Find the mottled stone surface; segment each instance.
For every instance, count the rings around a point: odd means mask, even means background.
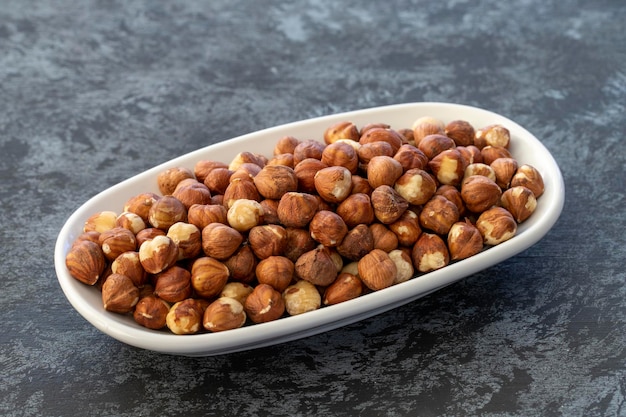
[[[626,130],[626,5],[623,1],[529,0],[516,2],[452,0],[434,2],[392,1],[203,2],[43,1],[5,0],[0,3],[0,316],[0,414],[6,416],[300,415],[422,416],[626,416],[625,166],[624,137]],[[52,259],[55,237],[69,215],[93,194],[150,167],[203,146],[258,129],[333,112],[411,101],[452,101],[486,108],[513,118],[539,137],[559,162],[567,186],[563,216],[543,240],[520,255],[421,300],[354,325],[282,345],[218,357],[190,358],[164,356],[123,345],[93,328],[71,308],[57,283]]]

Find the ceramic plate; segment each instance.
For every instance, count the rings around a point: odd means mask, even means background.
[[[520,253],[541,239],[556,222],[562,210],[564,199],[564,184],[559,168],[553,157],[540,141],[528,131],[513,121],[495,113],[468,106],[443,103],[408,103],[348,112],[295,122],[255,132],[203,148],[172,160],[122,182],[96,195],[80,207],[70,216],[60,232],[55,246],[55,267],[61,287],[73,307],[96,328],[120,341],[133,346],[163,353],[190,356],[208,356],[246,350],[285,342],[331,330],[389,310],[415,300]],[[302,139],[322,139],[322,133],[329,126],[340,121],[352,121],[358,126],[376,122],[386,123],[396,129],[410,127],[415,120],[423,116],[432,116],[447,122],[457,119],[468,120],[476,129],[496,122],[505,125],[511,132],[511,153],[519,162],[533,165],[541,172],[545,185],[545,192],[539,199],[535,213],[520,226],[514,238],[469,258],[389,288],[368,294],[353,300],[297,316],[287,317],[276,321],[218,333],[177,336],[166,330],[155,331],[144,328],[135,323],[131,316],[105,312],[99,291],[76,280],[69,275],[65,265],[65,257],[72,243],[81,232],[86,219],[95,212],[106,210],[121,212],[123,205],[130,197],[143,192],[157,192],[156,175],[168,167],[183,166],[192,169],[197,161],[208,159],[230,162],[236,154],[243,150],[271,155],[275,142],[283,136],[290,135]]]

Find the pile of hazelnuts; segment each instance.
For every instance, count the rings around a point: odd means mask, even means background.
[[[145,192],[130,198],[120,212],[104,211],[91,215],[66,257],[67,270],[77,280],[100,289],[105,311],[131,315],[137,323],[151,329],[167,329],[176,334],[223,331],[301,314],[399,284],[468,257],[514,237],[519,224],[531,216],[545,187],[540,172],[533,166],[518,163],[509,150],[511,135],[507,128],[499,123],[477,128],[463,119],[445,123],[433,117],[421,117],[409,128],[397,129],[381,122],[358,126],[348,120],[328,127],[320,140],[286,137],[278,138],[271,156],[241,151],[230,162],[203,160],[190,167],[175,167],[164,170],[156,179],[160,193]]]

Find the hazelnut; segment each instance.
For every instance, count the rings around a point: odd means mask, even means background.
[[[493,181],[497,182],[495,170],[490,166],[483,163],[473,163],[466,166],[463,178],[464,179],[473,175],[481,175],[487,177]]]
[[[392,145],[387,142],[383,141],[377,141],[363,144],[359,147],[358,153],[358,157],[360,165],[366,169],[370,161],[373,157],[380,156],[384,156],[393,157],[394,153]]]
[[[235,156],[231,161],[228,166],[229,170],[235,171],[240,168],[244,164],[250,163],[263,168],[267,161],[265,157],[261,155],[252,152],[246,151],[242,151]]]
[[[317,172],[314,177],[314,181],[315,189],[322,199],[328,202],[334,203],[338,203],[344,200],[350,194],[352,186],[351,173],[347,168],[339,166],[331,166],[322,169]]]
[[[193,204],[211,204],[211,193],[208,187],[202,183],[192,179],[181,181],[172,194],[172,196],[179,200],[187,210]]]
[[[359,194],[357,193],[365,194],[369,196],[373,190],[367,179],[359,175],[352,175],[351,181],[352,185],[351,194]]]
[[[193,170],[195,178],[200,182],[204,182],[208,174],[213,170],[219,168],[227,168],[228,164],[219,161],[209,160],[201,160],[196,162]]]
[[[443,151],[449,149],[455,148],[455,144],[453,140],[446,136],[442,134],[433,134],[423,137],[417,146],[419,150],[423,152],[430,161],[437,155]]]
[[[356,261],[374,249],[374,240],[371,232],[369,228],[366,224],[359,224],[348,231],[340,243],[336,248],[339,254],[344,257],[353,261]]]
[[[243,241],[243,237],[240,232],[230,226],[219,223],[211,223],[202,230],[202,248],[205,255],[220,260],[224,260],[230,257],[240,246]]]
[[[261,207],[263,210],[262,222],[258,224],[276,224],[280,223],[278,215],[278,210],[279,200],[267,199],[263,199],[260,203]]]
[[[369,129],[368,129],[360,136],[359,141],[360,144],[363,145],[374,142],[381,141],[387,142],[391,145],[393,154],[395,154],[404,142],[403,137],[396,131],[392,129],[380,127],[374,127]]]
[[[464,175],[467,165],[466,161],[461,155],[459,151],[453,148],[442,151],[431,159],[428,165],[432,172],[436,177],[440,184],[454,185],[455,186],[460,185]]]
[[[311,236],[308,230],[306,229],[287,227],[286,230],[286,241],[284,255],[293,262],[296,262],[299,257],[304,253],[314,249],[317,245],[317,243]]]
[[[249,245],[243,245],[230,257],[223,262],[227,267],[229,271],[229,276],[232,280],[244,283],[249,283],[253,281],[255,277],[255,271],[257,260],[252,250]]]
[[[160,229],[150,227],[144,229],[137,233],[135,237],[136,237],[137,247],[141,247],[141,246],[145,241],[150,240],[157,236],[165,236],[166,232]]]
[[[360,259],[357,264],[358,268],[359,276],[363,283],[370,289],[376,291],[390,286],[394,284],[397,274],[397,266],[385,251],[378,249],[373,249],[372,251]]]
[[[139,256],[141,264],[146,272],[152,274],[156,274],[174,265],[178,257],[178,248],[175,242],[167,236],[155,236],[153,239],[145,241],[139,248]]]
[[[381,223],[386,224],[392,223],[399,219],[400,217],[408,207],[408,203],[393,187],[386,185],[381,185],[373,190],[371,197],[372,204],[375,216]]]
[[[173,167],[165,170],[161,172],[157,175],[157,184],[161,194],[166,195],[172,195],[178,183],[185,179],[195,178],[193,172],[187,168],[181,167]]]
[[[441,185],[436,189],[435,195],[440,195],[446,198],[455,204],[459,213],[459,216],[463,216],[466,212],[466,208],[462,198],[461,193],[459,189],[453,186],[449,185]]]
[[[343,121],[334,124],[328,127],[324,132],[323,137],[326,144],[331,144],[341,139],[349,139],[357,141],[359,140],[360,133],[356,125],[349,121]]]
[[[329,248],[320,245],[314,249],[303,254],[299,257],[295,263],[295,271],[297,278],[306,280],[315,285],[324,286],[330,285],[334,281],[338,274],[337,265]]]
[[[228,210],[236,200],[243,199],[261,201],[261,197],[255,183],[250,179],[234,178],[230,183],[226,189],[223,196],[223,204]]]
[[[396,265],[397,273],[393,285],[408,281],[410,279],[414,276],[414,269],[409,251],[398,249],[396,249],[388,253],[389,257],[394,263]]]
[[[335,212],[343,219],[347,227],[352,228],[360,224],[370,224],[375,220],[374,212],[369,195],[362,193],[356,193],[349,196],[338,205]]]
[[[466,146],[474,144],[475,130],[473,126],[468,122],[464,120],[453,120],[446,125],[444,129],[445,134],[453,140],[457,146]]]
[[[196,204],[191,206],[188,211],[188,222],[196,226],[201,230],[211,223],[218,223],[227,224],[227,209],[223,205],[213,204],[206,204],[200,205]]]
[[[111,263],[110,267],[112,273],[117,274],[126,275],[131,279],[135,286],[140,287],[146,283],[147,279],[147,274],[140,262],[139,252],[133,251],[129,251],[121,254]]]
[[[452,202],[443,196],[439,195],[434,195],[423,207],[419,216],[419,222],[422,227],[441,235],[447,234],[451,226],[459,220],[459,214],[457,206]]]
[[[307,281],[301,280],[288,287],[283,291],[282,295],[286,310],[288,314],[293,316],[316,310],[321,307],[321,296],[318,290],[314,285]]]
[[[467,165],[474,163],[482,163],[483,161],[482,155],[480,149],[473,145],[469,145],[467,146],[457,146],[456,149],[460,152],[462,156],[466,161]]]
[[[236,300],[243,305],[248,295],[252,293],[253,287],[245,283],[241,282],[228,282],[223,288],[219,296],[220,297],[228,297]]]
[[[264,216],[264,210],[261,204],[257,200],[242,199],[234,201],[227,212],[227,217],[228,223],[231,227],[240,232],[245,232],[262,223]]]
[[[465,221],[460,221],[453,224],[448,233],[447,242],[451,260],[459,260],[468,258],[480,252],[483,247],[483,238],[479,231],[467,218]]]
[[[294,149],[294,163],[296,166],[302,161],[306,159],[311,158],[321,160],[322,154],[326,144],[311,139],[307,139],[300,142]]]
[[[130,312],[137,303],[139,299],[139,290],[134,284],[130,278],[124,275],[118,274],[111,274],[106,279],[102,287],[102,298],[104,309],[108,311],[124,314]]]
[[[256,267],[256,276],[259,283],[271,285],[275,289],[280,292],[284,291],[291,283],[294,277],[295,269],[294,262],[283,256],[271,256],[264,259],[260,260]]]
[[[165,231],[173,224],[177,222],[183,222],[187,221],[187,210],[183,204],[176,198],[170,195],[165,195],[152,204],[148,216],[149,224],[153,227],[161,229]]]
[[[309,230],[312,238],[327,247],[334,247],[341,243],[348,230],[347,226],[341,217],[334,212],[327,210],[320,210],[312,218],[309,225]]]
[[[403,174],[403,169],[401,164],[391,156],[376,156],[371,159],[367,166],[367,178],[372,188],[376,188],[382,185],[393,186],[398,178]]]
[[[481,213],[476,222],[476,226],[483,237],[484,243],[488,245],[497,245],[513,237],[517,230],[517,223],[509,211],[501,207],[494,207]]]
[[[204,310],[200,302],[191,298],[173,304],[166,316],[166,324],[172,333],[179,335],[195,334],[199,332],[202,327],[202,322]]]
[[[134,213],[140,216],[145,223],[149,223],[149,219],[148,217],[151,206],[161,197],[154,193],[149,192],[145,193],[142,193],[130,198],[124,205],[123,210],[125,212],[129,212]]]
[[[225,264],[216,259],[209,257],[199,257],[193,263],[191,269],[191,284],[196,293],[201,297],[208,299],[219,295],[226,284],[229,276],[229,271]]]
[[[498,158],[491,163],[490,167],[494,174],[494,180],[503,190],[509,188],[512,178],[516,172],[518,168],[518,164],[516,160],[512,158]]]
[[[322,169],[328,167],[321,160],[313,158],[307,158],[295,165],[294,170],[297,179],[298,187],[298,191],[310,193],[316,192],[314,178],[317,172]]]
[[[498,146],[494,146],[488,145],[481,149],[482,162],[488,165],[491,165],[493,161],[499,158],[512,158],[512,156],[508,149],[503,147]]]
[[[190,297],[192,292],[191,277],[191,273],[187,270],[178,266],[173,266],[157,274],[155,278],[154,294],[166,301],[172,303],[178,302]]]
[[[278,203],[277,214],[280,223],[286,227],[303,228],[308,224],[318,210],[319,204],[319,200],[311,194],[299,192],[288,192],[283,195]]]
[[[153,295],[149,295],[140,298],[134,309],[133,316],[135,322],[149,329],[158,330],[164,328],[166,325],[166,317],[170,309],[170,305],[165,301]]]
[[[286,153],[282,154],[275,155],[268,161],[267,165],[279,165],[286,166],[292,169],[294,168],[294,158],[292,153]]]
[[[295,191],[297,190],[297,178],[293,169],[287,166],[279,165],[266,165],[254,178],[254,182],[260,195],[268,199],[272,199],[279,200],[286,192]]]
[[[544,184],[543,179],[539,171],[534,167],[527,164],[526,164],[520,166],[511,180],[510,187],[520,186],[524,186],[532,191],[536,198],[538,198],[544,193]]]
[[[78,235],[72,244],[72,245],[85,241],[90,241],[99,245],[99,239],[100,233],[95,231],[90,231],[88,232],[83,232]]]
[[[67,269],[71,276],[79,281],[88,285],[94,285],[98,280],[106,267],[106,259],[99,244],[88,240],[76,242],[67,253],[65,261]]]
[[[448,266],[450,259],[449,252],[445,242],[443,240],[439,235],[430,233],[422,233],[422,234],[412,249],[411,256],[415,268],[420,272],[425,273]]]
[[[254,289],[250,295],[245,299],[244,308],[249,318],[255,323],[260,323],[272,321],[279,318],[284,314],[285,306],[281,293],[277,291],[272,287],[266,284],[259,284]]]
[[[215,194],[224,194],[229,184],[234,171],[229,170],[227,167],[222,167],[213,169],[207,173],[205,178],[203,182],[205,186],[209,189],[210,193]]]
[[[386,252],[389,252],[397,248],[399,244],[399,241],[397,235],[387,227],[384,225],[379,223],[375,223],[369,226],[370,231],[374,240],[374,248],[380,249]]]
[[[326,305],[332,305],[347,301],[358,297],[363,293],[363,286],[361,280],[356,275],[342,271],[337,277],[335,281],[325,289],[323,303]]]
[[[116,222],[116,227],[122,227],[127,229],[131,231],[135,235],[142,230],[146,228],[146,224],[142,218],[142,217],[137,214],[130,212],[123,212],[117,217]]]
[[[496,146],[505,148],[509,148],[510,138],[510,133],[508,129],[499,124],[492,124],[476,130],[474,140],[474,145],[481,149],[487,146]]]
[[[429,135],[436,134],[440,135],[444,134],[445,125],[441,120],[430,116],[424,116],[415,120],[411,126],[413,133],[414,141],[417,146],[423,138]]]
[[[414,168],[406,171],[396,182],[394,186],[395,191],[410,204],[415,205],[421,205],[427,202],[434,194],[437,188],[437,183],[429,173],[419,168]]]
[[[115,227],[101,233],[99,237],[99,242],[102,247],[103,252],[106,258],[111,261],[124,252],[136,250],[136,239],[134,234],[128,229],[121,227]]]
[[[480,175],[474,175],[463,180],[461,188],[461,196],[466,207],[470,211],[476,213],[480,213],[489,208],[499,203],[502,191],[498,185],[492,180],[487,177]]]
[[[195,258],[202,252],[201,231],[198,227],[190,223],[181,222],[177,222],[169,228],[166,235],[176,243],[178,248],[178,260]]]
[[[428,159],[425,154],[416,147],[412,145],[408,144],[403,144],[395,154],[392,157],[400,163],[404,171],[417,168],[418,169],[424,169],[427,167]]]
[[[101,211],[90,216],[86,221],[83,228],[83,232],[87,232],[94,231],[101,233],[110,229],[116,227],[117,213],[110,211]]]
[[[355,147],[345,141],[336,141],[326,146],[322,152],[321,161],[329,166],[342,166],[348,169],[352,173],[356,173],[359,163],[359,159]]]
[[[413,146],[415,145],[415,141],[414,134],[413,130],[409,128],[401,128],[397,130],[399,134],[403,136],[405,144],[409,144]]]
[[[243,306],[238,300],[227,297],[221,297],[214,301],[205,309],[202,322],[205,329],[212,332],[217,332],[235,329],[241,327],[245,324],[247,317]]]
[[[537,205],[537,201],[532,191],[526,187],[522,186],[514,186],[503,192],[501,199],[502,206],[510,212],[519,224],[529,218],[535,210]]]
[[[417,240],[422,231],[420,226],[420,222],[417,214],[410,210],[406,210],[399,219],[392,223],[388,226],[391,231],[396,234],[399,244],[405,246],[412,246]]]
[[[271,224],[269,225],[261,225],[253,227],[249,232],[248,237],[248,242],[254,254],[261,260],[273,255],[283,255],[286,249],[287,235],[286,229],[279,225]]]
[[[296,138],[288,135],[289,136],[284,136],[279,139],[274,146],[273,155],[278,155],[288,153],[293,154],[296,146],[301,142]]]

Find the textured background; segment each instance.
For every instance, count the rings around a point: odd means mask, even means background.
[[[0,4],[0,286],[0,414],[8,416],[290,415],[433,416],[625,416],[626,404],[625,174],[626,92],[626,3],[620,0],[528,0],[515,2],[454,0],[362,2],[357,0],[161,2],[3,0]],[[69,215],[92,195],[150,167],[206,145],[266,127],[334,112],[412,101],[450,101],[486,108],[514,119],[541,139],[561,166],[566,185],[566,201],[562,217],[542,241],[516,257],[418,301],[351,326],[282,345],[230,355],[198,359],[164,356],[123,345],[93,328],[72,309],[59,288],[52,264],[55,237]]]

